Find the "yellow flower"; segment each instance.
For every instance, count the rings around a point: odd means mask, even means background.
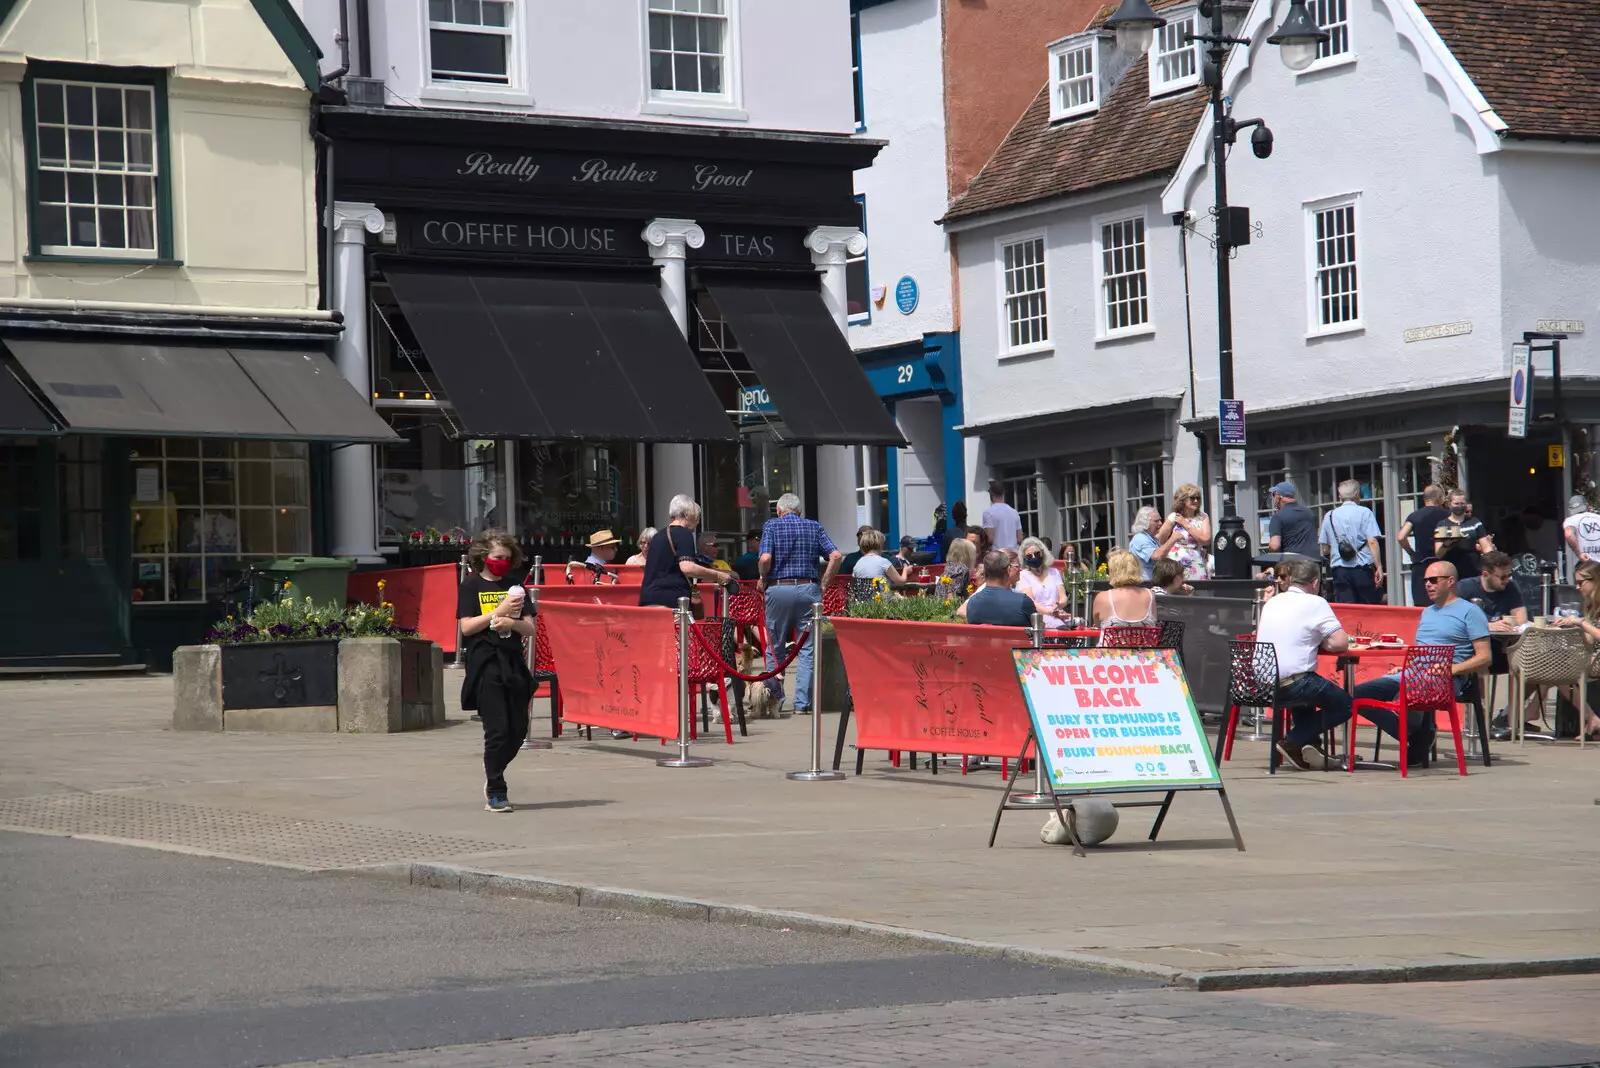
[[[386,579],[379,579],[376,586],[377,590],[382,591],[386,586]]]
[[[282,589],[286,591],[292,588],[292,582],[289,580],[285,580],[282,585]]]
[[[873,595],[873,600],[876,602],[881,602],[883,599],[881,592]]]
[[[948,575],[941,575],[938,581],[942,584],[948,585],[952,582]]]

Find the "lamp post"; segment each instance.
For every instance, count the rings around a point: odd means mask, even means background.
[[[1227,155],[1240,130],[1254,127],[1250,145],[1257,158],[1269,157],[1274,137],[1262,119],[1236,120],[1230,115],[1231,103],[1222,93],[1222,70],[1231,44],[1249,46],[1251,40],[1226,34],[1222,0],[1200,0],[1199,15],[1208,21],[1206,34],[1185,33],[1185,43],[1199,41],[1207,45],[1203,76],[1209,92],[1212,121],[1212,163],[1215,192],[1219,399],[1234,400],[1234,377],[1230,262],[1232,250],[1250,242],[1249,208],[1230,206],[1227,191]],[[1215,572],[1218,578],[1250,578],[1251,565],[1250,541],[1236,509],[1233,481],[1223,478],[1223,515],[1214,536]],[[1306,9],[1304,0],[1291,0],[1289,11],[1268,42],[1279,46],[1281,60],[1292,70],[1303,70],[1317,59],[1321,43],[1329,38]],[[1167,22],[1143,0],[1124,0],[1104,25],[1115,33],[1119,49],[1136,57],[1148,52],[1156,31]]]

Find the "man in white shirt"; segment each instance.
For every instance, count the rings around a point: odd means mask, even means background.
[[[1004,501],[1003,486],[1000,481],[990,481],[988,487],[991,503],[984,511],[981,518],[981,525],[986,531],[993,549],[1007,552],[1016,555],[1022,535],[1020,517],[1016,510]]]
[[[1591,509],[1584,495],[1573,495],[1568,502],[1568,517],[1564,524],[1564,536],[1571,555],[1571,568],[1575,568],[1586,560],[1600,560],[1600,515]]]
[[[1319,593],[1320,567],[1309,558],[1281,562],[1276,569],[1282,592],[1263,605],[1256,640],[1274,645],[1278,664],[1281,702],[1292,709],[1292,724],[1277,749],[1288,762],[1302,770],[1310,770],[1313,761],[1326,764],[1328,758],[1316,744],[1322,734],[1351,718],[1352,699],[1342,688],[1316,672],[1319,653],[1340,654],[1348,649],[1349,639],[1327,601]]]

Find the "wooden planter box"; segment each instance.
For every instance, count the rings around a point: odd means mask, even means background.
[[[245,730],[285,732],[388,733],[434,726],[444,722],[442,652],[436,644],[418,639],[370,638],[181,647],[174,653],[174,730]]]

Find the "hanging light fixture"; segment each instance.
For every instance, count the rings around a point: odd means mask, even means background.
[[[1329,34],[1318,26],[1314,18],[1306,8],[1304,0],[1291,0],[1290,8],[1277,30],[1268,38],[1268,42],[1279,47],[1281,60],[1291,71],[1303,71],[1318,59],[1321,45],[1329,39]]]
[[[1165,25],[1166,21],[1152,10],[1147,0],[1123,0],[1117,10],[1103,25],[1114,31],[1118,47],[1129,56],[1138,57],[1147,53],[1152,43],[1155,30]]]

